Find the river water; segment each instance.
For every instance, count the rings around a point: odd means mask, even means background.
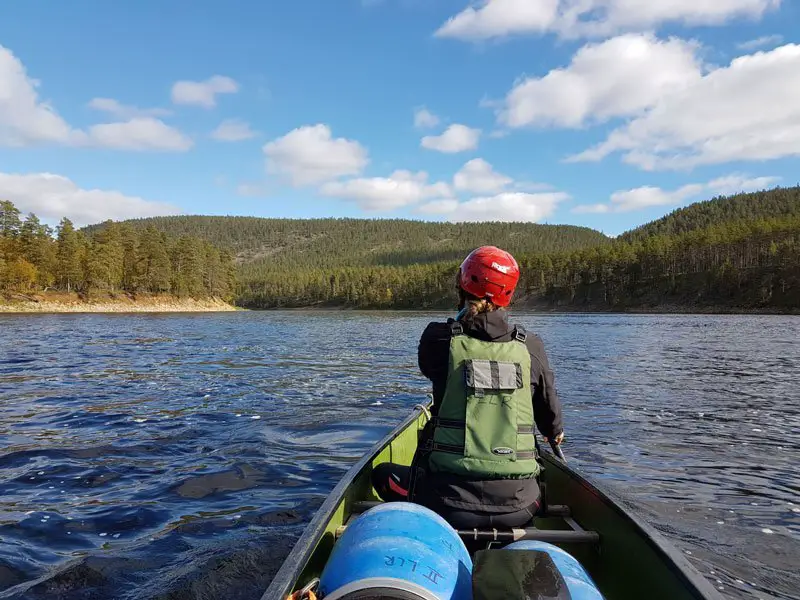
[[[4,315],[0,324],[0,599],[258,599],[308,520],[349,466],[418,403],[429,389],[416,367],[416,343],[426,323],[445,314],[357,312],[267,312],[179,315]],[[678,547],[730,598],[800,598],[800,317],[735,316],[516,315],[545,340],[564,407],[567,439],[564,448],[574,466],[620,494]]]

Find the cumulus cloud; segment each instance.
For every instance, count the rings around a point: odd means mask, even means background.
[[[321,124],[298,127],[282,137],[267,143],[263,148],[267,162],[267,169],[269,173],[285,176],[294,186],[317,185],[346,175],[359,175],[369,162],[367,150],[356,141],[343,138],[333,138],[329,126]]]
[[[453,183],[456,190],[477,194],[493,194],[498,193],[506,189],[509,185],[513,183],[513,179],[494,170],[491,164],[482,159],[478,158],[469,161],[455,174]]]
[[[144,200],[138,197],[127,196],[118,191],[91,189],[83,189],[66,177],[49,173],[18,174],[0,173],[0,197],[10,199],[23,213],[32,212],[44,220],[55,222],[65,216],[79,226],[100,222],[107,219],[119,220],[133,218],[179,214],[182,210],[169,204]]]
[[[774,35],[764,36],[738,44],[737,48],[747,51],[755,50],[767,46],[781,44],[784,39],[782,35]]]
[[[143,109],[129,105],[125,105],[114,99],[106,98],[93,98],[88,105],[92,109],[104,112],[121,119],[130,119],[146,117],[165,117],[171,115],[172,111],[161,108],[155,108]]]
[[[800,66],[800,45],[790,44],[773,50],[735,58],[728,66],[713,70],[692,84],[665,95],[641,115],[613,131],[603,143],[567,159],[572,162],[598,161],[613,153],[621,152],[625,162],[646,170],[667,169],[688,169],[695,166],[749,160],[767,160],[800,155]]]
[[[323,195],[354,201],[364,210],[370,211],[391,210],[418,203],[431,198],[445,198],[451,195],[450,187],[446,183],[440,182],[428,184],[428,174],[424,172],[413,173],[405,170],[397,170],[387,178],[381,177],[352,179],[343,182],[337,181],[328,182],[319,189]]]
[[[539,222],[552,215],[555,211],[559,203],[569,199],[569,194],[559,192],[534,194],[521,192],[505,192],[492,196],[484,196],[473,198],[464,202],[449,201],[445,202],[433,202],[419,207],[417,212],[425,214],[440,214],[446,216],[451,222],[484,222],[489,221],[512,222]]]
[[[658,187],[648,186],[614,192],[611,196],[609,204],[580,205],[573,208],[571,212],[578,214],[593,213],[597,214],[612,212],[618,213],[635,211],[658,206],[675,206],[691,198],[697,198],[700,194],[727,195],[743,192],[749,192],[765,189],[781,179],[777,177],[751,177],[740,174],[733,174],[715,179],[705,184],[688,184],[676,190],[668,191]]]
[[[469,40],[479,40],[507,36],[512,34],[543,33],[553,28],[558,19],[559,0],[543,0],[535,2],[528,0],[484,0],[476,6],[471,6],[447,20],[435,33],[436,37]]]
[[[654,29],[665,24],[702,25],[713,26],[722,25],[736,19],[760,19],[767,11],[779,8],[782,0],[652,0],[480,0],[477,4],[466,8],[446,21],[435,33],[436,37],[475,41],[524,34],[539,34],[554,32],[562,38],[589,36],[608,36],[625,31]]]
[[[734,174],[715,179],[707,184],[707,189],[713,193],[723,195],[730,195],[745,192],[751,192],[766,189],[776,184],[782,178],[771,176],[757,177],[753,178],[742,174]]]
[[[250,127],[249,123],[238,119],[225,119],[211,134],[212,138],[218,141],[232,142],[243,141],[257,136],[257,132],[253,131]]]
[[[177,152],[189,150],[193,145],[192,139],[176,129],[167,125],[159,120],[151,118],[136,118],[126,122],[93,125],[89,129],[89,137],[91,145],[118,150],[149,151],[173,151]]]
[[[0,144],[10,146],[27,146],[42,143],[53,143],[66,144],[80,142],[86,135],[70,127],[51,105],[47,102],[40,100],[37,91],[39,82],[30,78],[20,60],[9,50],[0,45],[0,113]]]
[[[37,92],[39,82],[29,77],[21,61],[8,50],[0,45],[0,145],[16,147],[46,144],[86,147],[100,147],[123,150],[185,151],[193,145],[192,140],[176,129],[151,116],[144,115],[162,109],[150,109],[142,110],[123,105],[111,99],[95,99],[90,103],[91,107],[130,119],[123,122],[93,125],[86,132],[71,127],[50,104],[39,99]],[[133,116],[137,111],[141,116]]]
[[[553,70],[543,77],[531,77],[518,82],[508,94],[498,114],[498,120],[507,127],[540,126],[580,127],[589,122],[602,122],[614,117],[634,115],[654,105],[667,93],[686,88],[698,82],[702,77],[700,61],[695,56],[697,45],[679,39],[659,40],[651,34],[627,34],[596,44],[586,45],[576,53],[568,67]]]
[[[414,119],[414,126],[418,128],[432,128],[437,126],[440,121],[439,117],[434,114],[424,107],[415,110]]]
[[[611,196],[611,207],[614,212],[628,212],[656,206],[672,205],[699,194],[704,188],[700,185],[691,184],[669,192],[656,187],[646,186],[629,190],[614,192]]]
[[[448,127],[445,132],[438,136],[426,136],[422,138],[421,145],[424,148],[444,153],[457,153],[477,149],[481,130],[472,128],[459,124],[453,124]]]
[[[239,86],[237,82],[229,77],[215,75],[204,81],[178,81],[173,85],[171,93],[172,103],[180,105],[193,105],[209,109],[216,106],[217,96],[221,94],[231,94],[239,92]]]

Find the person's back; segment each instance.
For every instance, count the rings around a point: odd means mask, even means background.
[[[560,404],[554,386],[554,379],[541,338],[509,323],[506,310],[519,277],[518,265],[511,255],[494,247],[482,247],[470,254],[458,271],[459,315],[445,323],[430,323],[421,336],[418,352],[419,369],[431,381],[433,390],[432,418],[422,435],[416,457],[413,481],[409,469],[390,464],[379,465],[373,476],[375,487],[385,500],[410,500],[432,508],[457,527],[518,526],[528,521],[538,508],[540,493],[536,479],[539,469],[534,450],[534,423],[543,435],[560,443],[563,433]],[[414,492],[411,498],[406,492],[410,486]]]

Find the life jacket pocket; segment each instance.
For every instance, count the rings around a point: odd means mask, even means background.
[[[515,462],[517,458],[518,421],[517,412],[518,395],[523,388],[523,372],[522,365],[516,362],[512,362],[477,359],[467,359],[464,364],[464,375],[467,394],[466,398],[464,450],[464,457],[491,462]]]

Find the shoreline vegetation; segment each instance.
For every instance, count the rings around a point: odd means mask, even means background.
[[[24,218],[12,202],[0,200],[0,313],[127,312],[200,312],[237,310],[231,303],[235,296],[235,268],[232,255],[198,236],[171,236],[152,227],[136,230],[125,223],[106,221],[101,228],[90,233],[75,228],[69,219],[63,218],[54,230],[31,213]]]
[[[478,245],[498,245],[514,254],[522,269],[515,309],[543,313],[692,314],[798,314],[800,310],[800,186],[716,198],[680,208],[662,218],[612,238],[585,227],[523,223],[441,223],[394,219],[288,219],[212,216],[155,217],[116,222],[108,221],[76,230],[66,218],[53,230],[31,214],[23,219],[10,201],[0,202],[0,297],[45,295],[25,304],[26,312],[76,312],[83,302],[89,312],[125,312],[161,312],[215,306],[213,299],[244,309],[451,311],[455,302],[455,274],[463,257]],[[51,294],[76,294],[75,298],[64,302]]]

